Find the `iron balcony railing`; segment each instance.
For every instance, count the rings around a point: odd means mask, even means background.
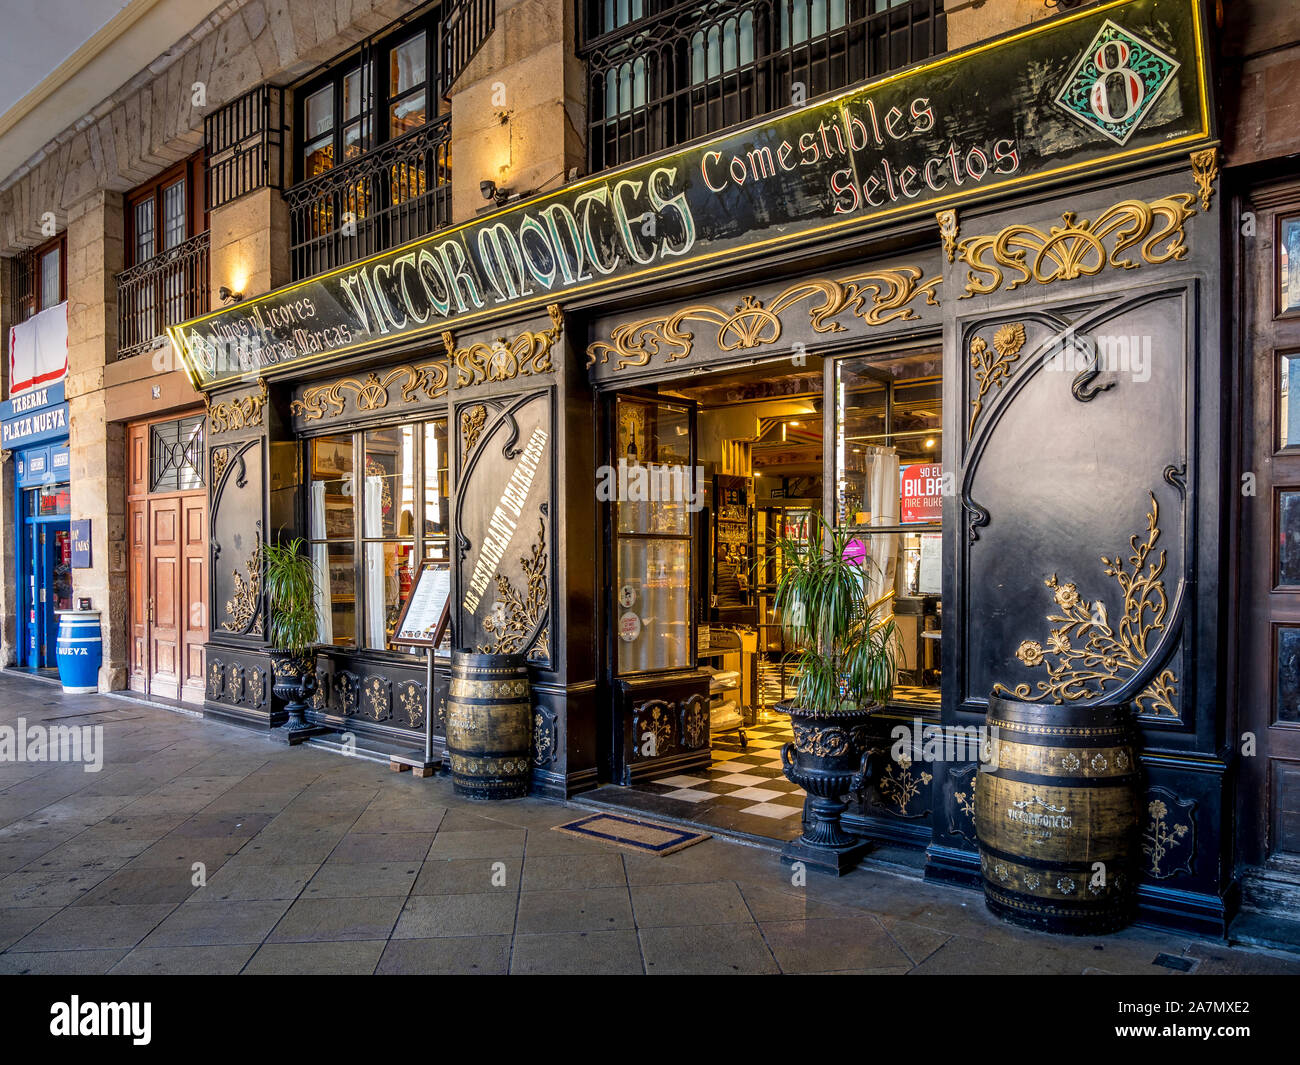
[[[165,343],[166,327],[192,318],[209,310],[209,233],[205,231],[116,275],[118,302],[118,360],[133,357]]]
[[[587,63],[589,167],[593,172],[635,160],[817,96],[844,88],[947,50],[943,0],[689,0],[672,4],[661,0],[586,0],[584,57]]]
[[[449,223],[451,211],[450,115],[444,115],[412,132],[284,191],[290,214],[291,268],[296,281],[411,241]]]

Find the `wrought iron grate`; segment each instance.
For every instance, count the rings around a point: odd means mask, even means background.
[[[204,133],[206,168],[206,202],[209,210],[223,205],[246,193],[262,187],[282,188],[285,117],[283,91],[275,87],[263,84],[219,108],[204,118]]]
[[[626,163],[946,51],[944,0],[708,0],[671,4],[649,0],[587,0],[584,56],[588,67],[588,152],[591,172]]]
[[[164,344],[166,327],[193,318],[209,309],[209,233],[205,231],[170,249],[116,275],[118,311],[118,360],[132,357]]]
[[[294,280],[307,277],[421,237],[449,223],[451,208],[450,159],[450,115],[444,115],[345,164],[289,188],[284,194],[290,210],[291,260]]]

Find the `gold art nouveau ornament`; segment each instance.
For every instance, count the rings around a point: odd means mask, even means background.
[[[550,354],[563,331],[563,311],[557,303],[546,307],[552,326],[544,331],[522,331],[512,339],[500,337],[490,344],[478,342],[463,348],[457,348],[453,333],[446,331],[441,335],[448,354],[457,371],[456,388],[462,388],[482,383],[502,381],[551,372],[555,368]]]
[[[1214,192],[1214,184],[1218,176],[1218,150],[1212,147],[1191,153],[1193,177],[1198,190],[1202,210],[1208,212]]]
[[[956,210],[949,209],[937,212],[936,217],[939,224],[940,235],[944,251],[948,262],[954,263],[959,229],[959,222]]]
[[[1152,558],[1159,535],[1158,505],[1152,492],[1145,541],[1136,534],[1130,537],[1131,552],[1125,565],[1120,556],[1100,556],[1107,576],[1114,578],[1123,595],[1123,614],[1113,626],[1103,600],[1088,605],[1073,582],[1061,584],[1055,574],[1044,580],[1061,612],[1046,617],[1053,626],[1044,647],[1038,640],[1023,640],[1015,655],[1028,668],[1046,668],[1048,679],[1037,682],[1038,695],[1032,694],[1029,683],[1010,689],[999,683],[994,685],[994,694],[1029,701],[1048,699],[1057,702],[1094,699],[1105,692],[1106,687],[1139,670],[1148,658],[1150,639],[1165,628],[1169,601],[1162,578],[1166,565],[1166,551]],[[1176,718],[1177,678],[1171,669],[1164,669],[1134,701],[1142,713]]]
[[[615,326],[608,341],[599,340],[589,345],[587,367],[607,363],[611,356],[616,357],[615,370],[648,365],[655,355],[663,355],[665,363],[687,358],[693,349],[696,333],[682,327],[689,322],[716,327],[715,343],[720,350],[730,352],[777,344],[783,333],[782,313],[807,300],[811,328],[818,334],[843,332],[847,327],[834,319],[849,312],[869,325],[917,319],[912,303],[920,297],[930,306],[939,306],[935,294],[942,279],[936,276],[923,281],[920,268],[908,267],[862,271],[842,279],[810,279],[791,285],[766,303],[752,295],[744,296],[731,312],[706,304],[689,305],[672,312]]]
[[[526,582],[524,594],[518,592],[508,578],[499,572],[496,577],[498,599],[483,623],[483,629],[496,637],[495,641],[478,647],[481,654],[502,654],[519,652],[530,634],[545,617],[549,606],[545,517],[539,517],[538,541],[531,548],[530,555],[521,562]],[[527,652],[527,658],[535,660],[549,660],[549,626],[543,626]]]
[[[312,421],[341,415],[345,410],[348,394],[352,394],[357,411],[383,410],[389,403],[389,386],[399,381],[399,393],[403,402],[416,402],[421,391],[428,399],[436,399],[446,395],[449,368],[443,361],[422,364],[401,366],[388,370],[382,378],[375,372],[370,372],[364,381],[354,378],[344,378],[328,384],[305,389],[301,398],[290,403],[291,413],[305,421]]]
[[[1010,323],[997,328],[993,338],[993,353],[989,354],[987,341],[978,335],[973,338],[970,345],[971,359],[977,393],[972,402],[972,408],[967,435],[973,435],[976,421],[982,409],[984,396],[994,384],[1001,390],[1012,373],[1013,363],[1017,361],[1026,341],[1026,332],[1023,323]]]
[[[232,633],[248,632],[253,635],[262,635],[261,602],[262,546],[260,541],[247,561],[247,579],[236,569],[231,572],[235,587],[231,600],[226,601],[225,608],[228,619],[220,623],[221,628]]]
[[[1113,204],[1092,220],[1065,211],[1060,226],[1051,226],[1046,232],[1028,224],[1016,223],[995,234],[968,238],[959,242],[959,259],[970,267],[963,298],[992,293],[1002,288],[1013,290],[1032,280],[1042,285],[1096,275],[1108,267],[1135,269],[1142,264],[1125,253],[1135,248],[1143,262],[1151,266],[1182,259],[1187,255],[1184,224],[1196,214],[1191,193],[1178,193],[1150,201],[1132,199]]]
[[[208,395],[204,395],[205,404],[208,408],[208,416],[212,434],[217,435],[222,433],[261,425],[265,406],[268,396],[268,389],[265,380],[258,379],[259,391],[211,405]]]

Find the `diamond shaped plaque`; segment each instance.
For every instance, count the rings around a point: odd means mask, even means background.
[[[1100,132],[1120,145],[1125,144],[1171,82],[1180,66],[1179,62],[1153,45],[1108,19],[1077,61],[1054,101],[1085,126]]]

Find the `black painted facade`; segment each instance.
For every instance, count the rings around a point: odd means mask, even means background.
[[[1089,176],[843,233],[802,248],[721,260],[668,281],[649,270],[612,291],[578,294],[462,329],[312,364],[308,375],[221,386],[210,395],[212,599],[206,712],[267,730],[285,718],[271,696],[256,552],[265,537],[306,534],[305,441],[318,434],[446,416],[451,450],[453,645],[528,655],[535,699],[533,791],[557,797],[708,763],[698,718],[708,681],[693,670],[631,681],[615,678],[609,505],[596,500],[597,467],[608,461],[612,396],[702,370],[762,364],[778,375],[796,352],[826,358],[824,435],[834,436],[833,359],[943,345],[943,466],[953,482],[943,512],[943,692],[939,711],[876,716],[874,742],[889,748],[895,726],[980,727],[992,691],[1067,702],[1120,692],[1136,702],[1145,777],[1142,909],[1151,921],[1221,934],[1233,906],[1232,710],[1223,654],[1225,397],[1224,242],[1213,148],[1133,157],[1126,171]],[[894,761],[843,818],[851,832],[926,849],[928,876],[974,886],[980,873],[973,819],[976,762],[927,756],[921,735],[911,761]],[[378,753],[421,744],[426,699],[423,657],[330,648],[318,656],[320,683],[311,719]],[[506,548],[485,555],[496,512],[523,458],[528,466]],[[641,758],[634,739],[652,718],[666,739],[652,759]],[[447,684],[445,662],[436,670],[433,732],[441,739]]]

